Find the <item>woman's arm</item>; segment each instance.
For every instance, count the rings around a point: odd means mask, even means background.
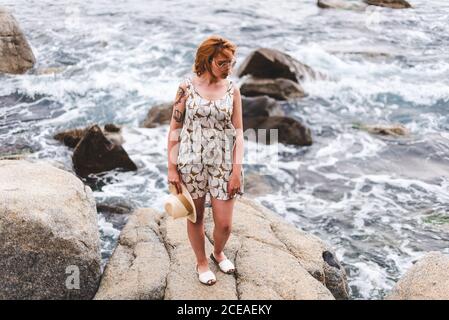
[[[236,138],[235,147],[233,151],[233,168],[232,173],[240,177],[241,170],[243,161],[243,154],[244,148],[243,150],[244,144],[243,131],[242,108],[242,103],[240,91],[238,87],[234,86],[233,114],[231,120],[233,125],[236,130]]]
[[[180,130],[183,126],[184,119],[185,115],[185,103],[187,98],[186,83],[181,83],[178,88],[175,100],[173,105],[172,116],[170,122],[170,127],[168,137],[168,181],[176,186],[178,193],[182,192],[181,188],[179,176],[177,169],[177,161],[179,149],[179,138]]]

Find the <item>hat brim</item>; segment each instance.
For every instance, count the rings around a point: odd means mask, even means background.
[[[181,182],[181,185],[182,193],[184,196],[188,201],[189,202],[193,209],[193,213],[187,216],[185,217],[191,221],[191,222],[196,223],[197,219],[197,216],[195,204],[187,188],[183,182]],[[171,184],[169,187],[170,192],[176,195],[177,195],[177,191],[175,186]]]

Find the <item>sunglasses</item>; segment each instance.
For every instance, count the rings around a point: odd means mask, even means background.
[[[217,62],[216,60],[216,65],[220,68],[224,68],[230,65],[232,69],[236,64],[236,60],[234,59],[230,61],[219,61]]]

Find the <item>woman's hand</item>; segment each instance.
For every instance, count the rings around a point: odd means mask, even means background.
[[[231,173],[231,175],[227,185],[227,191],[230,197],[233,198],[235,194],[240,192],[241,186],[241,182],[240,175],[234,174],[236,173]]]
[[[168,180],[169,184],[174,184],[176,188],[178,194],[182,193],[181,180],[180,175],[177,169],[178,168],[169,168],[168,171]]]

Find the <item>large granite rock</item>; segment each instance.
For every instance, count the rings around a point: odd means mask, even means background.
[[[430,252],[416,263],[397,283],[390,294],[385,298],[389,300],[449,300],[449,256],[438,252]]]
[[[310,67],[300,62],[291,56],[278,50],[269,48],[259,48],[248,55],[242,63],[237,71],[237,76],[242,77],[248,74],[256,78],[276,79],[281,78],[289,79],[295,82],[299,83],[307,78],[323,78],[324,76],[317,72],[316,72]]]
[[[407,1],[403,0],[364,0],[365,4],[371,5],[385,7],[396,9],[398,9],[411,8],[412,6]]]
[[[285,251],[296,259],[297,263],[315,279],[329,289],[335,298],[340,299],[349,299],[349,289],[346,277],[346,272],[337,259],[333,250],[320,239],[312,235],[306,233],[285,222],[271,211],[258,203],[243,196],[240,200],[235,203],[233,222],[233,236],[229,244],[228,249],[231,255],[244,255],[241,251],[242,240],[244,243],[248,239],[252,239],[267,245],[265,249],[267,252],[261,255],[261,259],[270,260],[270,256],[274,251],[279,250]],[[211,208],[209,208],[209,213],[206,225],[207,234],[209,239],[213,239],[212,235],[213,225]],[[273,270],[281,268],[277,265]],[[284,271],[288,274],[287,267]],[[260,277],[264,277],[261,271]]]
[[[91,190],[72,174],[46,164],[34,163],[22,160],[2,160],[0,166],[0,299],[91,299],[97,290],[101,276],[100,261],[100,242],[97,221],[97,214]]]
[[[330,249],[318,238],[305,234],[284,222],[272,212],[253,201],[244,197],[237,200],[234,212],[233,230],[225,250],[226,255],[235,263],[237,271],[235,275],[226,275],[219,271],[216,265],[211,262],[210,266],[217,276],[217,284],[213,286],[205,286],[199,282],[195,270],[195,257],[187,236],[186,219],[174,220],[165,213],[159,215],[151,209],[139,209],[130,219],[122,234],[119,245],[115,251],[107,268],[97,298],[122,299],[148,298],[153,299],[190,299],[194,300],[209,299],[225,300],[250,299],[331,299],[348,297],[348,287],[344,270],[339,263]],[[205,211],[206,251],[208,256],[213,249],[212,241],[213,223],[210,207]],[[139,243],[146,243],[145,255],[134,250]],[[143,279],[148,264],[152,266],[147,278]],[[145,230],[133,233],[133,237],[128,236],[129,230]],[[122,239],[128,239],[125,246]]]
[[[139,209],[129,219],[120,236],[119,242],[108,264],[102,277],[100,288],[95,297],[98,300],[110,299],[157,300],[163,299],[165,294],[166,278],[168,274],[170,264],[170,260],[159,232],[158,222],[161,218],[157,212],[151,209]]]
[[[35,65],[35,57],[28,43],[15,18],[4,8],[0,7],[0,72],[16,74],[22,74]]]

